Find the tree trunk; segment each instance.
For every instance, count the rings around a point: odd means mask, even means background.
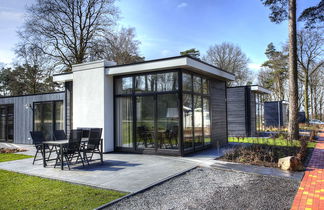
[[[304,87],[305,88],[304,93],[304,103],[305,115],[306,119],[309,119],[309,94],[308,96],[309,90],[309,82],[308,71],[305,71]]]
[[[299,139],[299,135],[298,114],[298,86],[297,63],[297,55],[296,22],[296,0],[289,0],[289,73],[289,116],[288,131],[288,135],[290,140],[295,140]]]

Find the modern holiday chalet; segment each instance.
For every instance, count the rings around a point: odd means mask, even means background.
[[[264,131],[264,107],[265,95],[271,93],[270,91],[262,87],[253,85],[254,86],[247,86],[229,87],[227,90],[228,121],[228,135],[238,137],[245,137],[256,136],[258,132]]]
[[[65,92],[30,96],[0,98],[3,109],[1,121],[6,123],[0,127],[3,136],[2,141],[9,141],[17,143],[32,143],[29,134],[29,130],[42,130],[50,138],[54,130],[63,128],[67,131],[72,128],[89,127],[103,127],[103,144],[104,152],[121,151],[139,153],[182,155],[214,146],[221,146],[227,144],[227,125],[226,82],[234,80],[234,75],[202,61],[188,56],[180,56],[148,61],[126,65],[117,65],[113,62],[98,61],[74,65],[71,73],[66,73],[54,75],[54,81],[64,83]]]

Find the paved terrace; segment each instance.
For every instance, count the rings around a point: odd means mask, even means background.
[[[205,167],[212,167],[224,170],[233,170],[259,174],[294,178],[298,180],[302,178],[303,173],[292,173],[280,170],[281,169],[253,166],[214,160],[239,143],[231,143],[228,147],[220,149],[211,149],[189,155],[185,157],[173,157],[167,156],[115,153],[103,154],[104,163],[102,166],[100,162],[92,163],[88,166],[82,167],[82,165],[72,166],[70,172],[66,166],[62,172],[59,167],[53,168],[54,162],[50,162],[48,166],[44,168],[41,160],[32,165],[32,158],[6,162],[0,162],[0,169],[12,171],[30,175],[66,181],[79,184],[83,184],[91,186],[127,192],[136,192],[157,183],[198,166]],[[0,147],[23,148],[29,149],[22,154],[35,155],[35,148],[31,145],[10,144],[0,143]]]
[[[324,134],[323,132],[319,134],[319,138],[318,140],[310,161],[308,165],[304,176],[301,183],[298,191],[295,198],[292,206],[292,210],[307,209],[309,210],[314,209],[324,209]]]

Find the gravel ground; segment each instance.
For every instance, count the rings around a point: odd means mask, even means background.
[[[181,176],[175,178],[160,185],[154,187],[144,192],[123,200],[108,208],[111,209],[199,209],[276,209],[290,209],[293,200],[299,184],[296,180],[276,177],[251,174],[208,168],[197,168]]]

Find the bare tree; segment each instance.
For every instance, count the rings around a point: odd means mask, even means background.
[[[249,78],[250,73],[247,66],[249,62],[248,58],[242,50],[237,46],[231,43],[224,42],[224,43],[212,45],[207,51],[207,54],[201,59],[220,68],[235,74],[235,81],[228,85],[246,85],[250,80],[250,76]]]
[[[309,89],[310,77],[318,71],[319,71],[324,64],[323,56],[323,40],[322,33],[316,30],[302,30],[297,34],[298,48],[298,55],[299,73],[299,77],[303,83],[304,89],[304,107],[306,118],[309,119]]]
[[[105,34],[102,39],[96,41],[95,47],[91,48],[91,60],[100,59],[104,59],[114,61],[118,64],[126,64],[139,62],[144,60],[144,57],[140,57],[139,49],[140,41],[135,39],[135,28],[122,28],[114,32]]]
[[[57,65],[62,65],[65,71],[70,71],[72,64],[82,63],[89,59],[89,51],[93,45],[93,41],[108,31],[118,17],[118,12],[114,4],[114,0],[36,0],[35,4],[28,8],[27,17],[24,28],[21,32],[23,42],[28,42],[32,39],[37,38],[42,45],[41,49],[44,54],[48,55],[55,60]]]

